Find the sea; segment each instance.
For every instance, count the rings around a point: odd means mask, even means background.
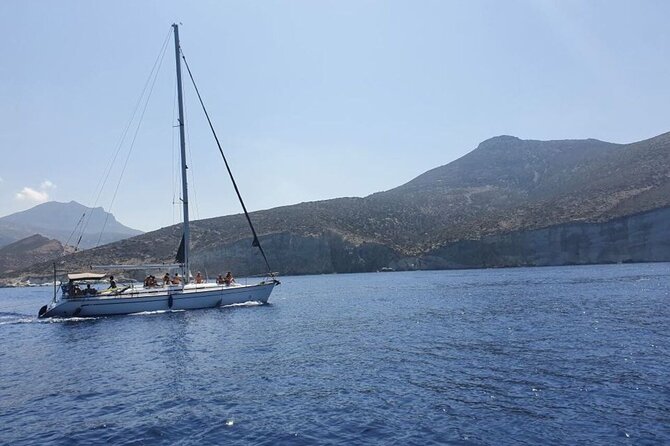
[[[51,299],[51,287],[0,289],[0,444],[7,445],[378,445],[653,445],[670,444],[670,263],[325,275],[283,278],[267,305],[249,304],[214,309],[64,320],[37,320],[37,310]]]

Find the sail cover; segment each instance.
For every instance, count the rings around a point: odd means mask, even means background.
[[[182,236],[180,244],[175,258],[175,262],[178,263],[184,263],[185,259],[184,244],[184,236]]]

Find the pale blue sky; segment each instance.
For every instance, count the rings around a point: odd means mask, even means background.
[[[0,75],[0,145],[4,162],[0,166],[0,216],[28,208],[44,198],[95,205],[95,188],[108,165],[172,21],[181,21],[181,41],[248,205],[251,210],[343,196],[363,196],[400,185],[427,170],[460,157],[489,137],[505,134],[534,139],[595,138],[615,142],[631,142],[669,131],[670,77],[670,2],[664,1],[234,1],[2,1],[0,7],[2,29]],[[174,60],[170,45],[112,211],[121,222],[146,231],[180,221],[173,203],[173,110]],[[240,212],[191,88],[186,88],[191,164],[195,189],[192,212],[195,219]],[[123,151],[97,204],[108,210],[125,155]]]

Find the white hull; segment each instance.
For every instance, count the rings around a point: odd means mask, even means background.
[[[162,288],[141,288],[134,290],[129,289],[119,294],[75,297],[70,298],[66,296],[48,306],[45,312],[39,317],[78,317],[119,315],[150,311],[203,309],[248,302],[255,302],[266,303],[275,285],[275,282],[262,282],[256,285],[247,285],[225,286],[210,284],[190,284],[183,287],[173,286]]]

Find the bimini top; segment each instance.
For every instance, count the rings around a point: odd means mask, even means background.
[[[89,272],[87,273],[74,273],[68,274],[68,279],[71,280],[98,280],[103,279],[107,275],[103,273],[97,273]]]

